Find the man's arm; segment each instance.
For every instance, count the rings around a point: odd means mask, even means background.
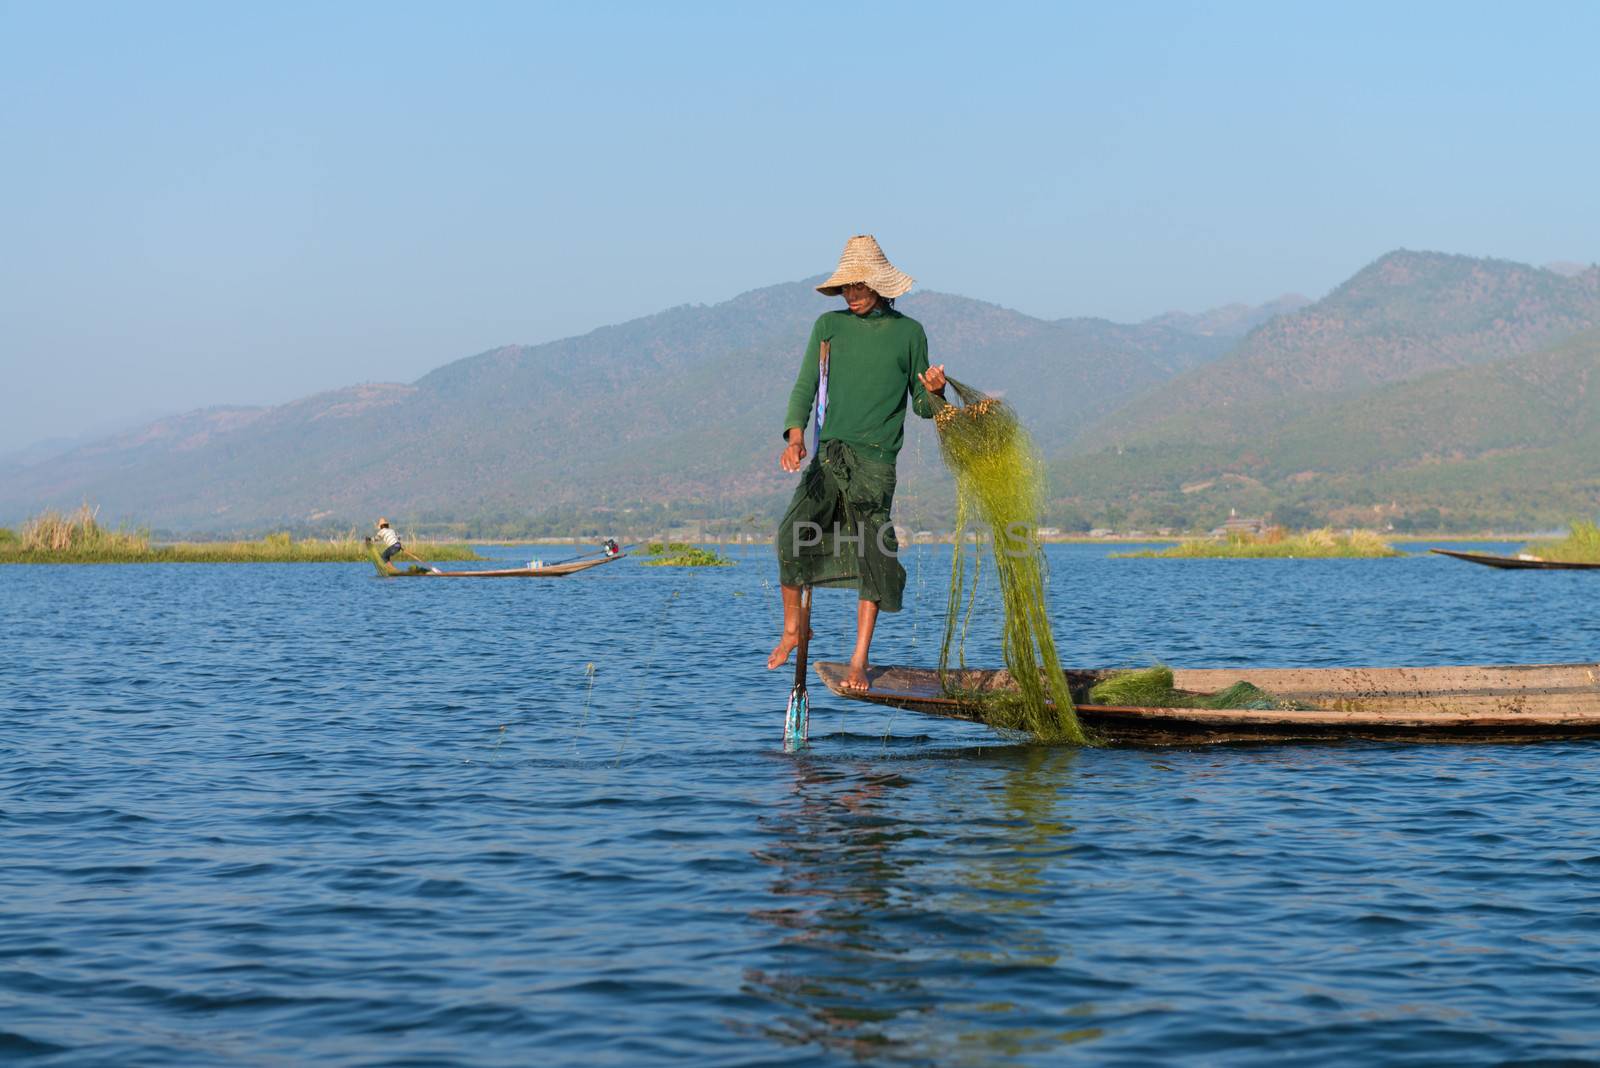
[[[786,447],[780,457],[780,466],[787,472],[796,472],[800,470],[807,453],[804,443],[805,431],[803,426],[785,428]]]
[[[780,466],[787,472],[798,472],[807,454],[804,443],[805,429],[810,421],[811,410],[820,382],[820,359],[824,318],[819,317],[812,329],[799,372],[786,409],[784,431],[785,448],[780,456]]]
[[[935,414],[930,394],[937,394],[942,400],[944,396],[945,378],[943,364],[930,368],[926,335],[919,329],[912,343],[911,364],[912,375],[911,392],[911,407],[919,417],[930,418]]]
[[[805,428],[809,424],[813,400],[816,396],[820,377],[820,354],[823,326],[823,319],[819,318],[811,332],[797,377],[788,402],[784,423],[784,434],[786,441],[792,428]]]

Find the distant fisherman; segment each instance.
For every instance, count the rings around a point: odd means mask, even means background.
[[[859,591],[856,642],[844,688],[866,691],[870,645],[879,611],[900,611],[905,579],[890,513],[907,401],[921,418],[934,416],[930,394],[944,395],[944,366],[929,366],[927,337],[921,324],[893,309],[893,300],[909,291],[915,279],[892,266],[872,235],[857,235],[848,241],[833,275],[816,288],[824,295],[843,295],[848,309],[825,312],[814,324],[787,410],[780,467],[798,473],[807,455],[805,438],[814,396],[818,411],[818,453],[807,468],[778,529],[776,541],[784,615],[783,634],[767,660],[769,670],[784,663],[799,641],[804,586],[849,586]]]
[[[387,519],[381,517],[377,520],[375,540],[380,541],[384,546],[381,552],[381,559],[386,564],[390,564],[394,556],[403,555],[417,561],[417,563],[437,573],[439,569],[430,565],[405,548],[395,531],[391,528]]]

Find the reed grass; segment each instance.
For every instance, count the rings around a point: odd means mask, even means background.
[[[98,509],[86,504],[71,512],[46,511],[28,520],[14,539],[0,538],[0,563],[211,563],[358,562],[368,560],[368,544],[353,530],[340,537],[296,539],[286,532],[273,533],[256,540],[201,542],[153,543],[147,530],[106,527],[98,522]],[[408,541],[406,546],[427,560],[482,560],[468,545],[458,543],[414,544]]]
[[[640,554],[648,558],[641,561],[644,566],[710,567],[732,566],[734,561],[720,555],[715,551],[680,542],[649,542]]]
[[[1358,530],[1336,533],[1330,527],[1292,534],[1280,527],[1272,527],[1258,536],[1236,531],[1226,538],[1190,539],[1164,549],[1111,555],[1124,558],[1167,558],[1200,559],[1228,558],[1251,559],[1284,558],[1308,559],[1400,557],[1407,554],[1396,549],[1374,531]]]
[[[18,539],[3,546],[8,555],[70,557],[82,554],[103,554],[114,557],[143,553],[150,551],[150,539],[147,531],[105,527],[98,522],[98,509],[85,503],[71,513],[48,510],[30,518],[22,525]]]
[[[1535,556],[1545,561],[1575,563],[1600,563],[1600,527],[1591,521],[1580,520],[1571,523],[1567,537],[1561,539],[1533,541],[1522,547],[1520,553]]]

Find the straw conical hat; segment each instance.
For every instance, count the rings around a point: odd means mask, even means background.
[[[891,264],[872,235],[855,235],[848,240],[833,275],[816,288],[824,295],[838,295],[845,284],[865,283],[882,297],[894,299],[908,292],[914,284],[914,279]]]

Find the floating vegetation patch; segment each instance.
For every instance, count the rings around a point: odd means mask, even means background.
[[[1112,555],[1123,557],[1206,559],[1213,558],[1377,558],[1405,556],[1373,531],[1355,530],[1337,533],[1327,528],[1292,534],[1281,527],[1272,527],[1257,535],[1244,532],[1232,532],[1225,538],[1190,539],[1164,549]]]
[[[1600,563],[1600,527],[1590,521],[1576,521],[1571,523],[1567,537],[1558,540],[1536,541],[1525,545],[1519,552],[1545,561],[1575,563]]]
[[[1117,673],[1097,683],[1090,691],[1090,704],[1131,707],[1279,710],[1311,709],[1315,706],[1281,700],[1244,679],[1215,694],[1196,694],[1175,689],[1173,669],[1157,664],[1150,668]]]
[[[710,567],[732,566],[734,561],[722,556],[715,551],[681,542],[649,542],[640,554],[648,558],[641,562],[646,566]]]
[[[950,692],[979,711],[987,724],[1003,730],[1025,732],[1045,742],[1087,744],[1060,665],[1046,611],[1044,595],[1044,562],[1036,531],[1043,497],[1041,468],[1030,439],[1008,404],[954,380],[948,381],[962,402],[958,407],[933,398],[941,455],[956,478],[957,506],[950,592],[939,668],[948,688],[953,647],[960,667],[965,667],[964,644],[975,600],[983,553],[981,545],[968,546],[969,524],[986,536],[997,571],[1003,609],[1004,660],[1018,688],[1014,694]],[[970,590],[965,580],[969,554],[972,559]]]

